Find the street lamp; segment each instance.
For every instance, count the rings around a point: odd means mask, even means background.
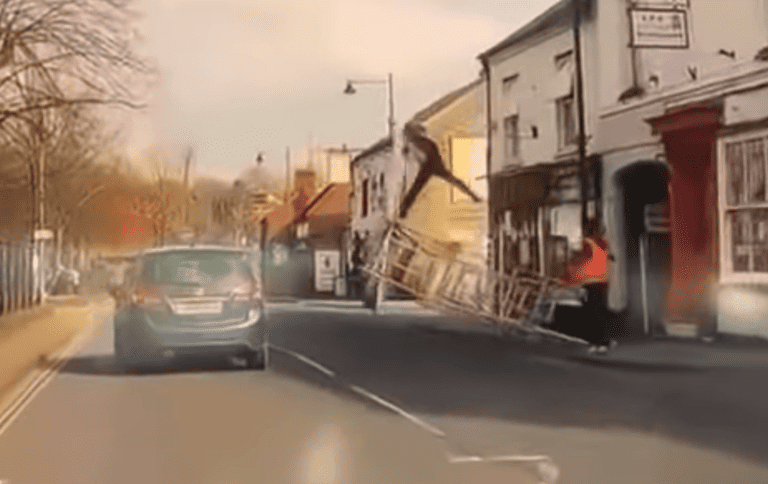
[[[377,80],[347,80],[347,84],[345,89],[343,92],[348,95],[352,95],[356,93],[355,84],[381,84],[386,85],[387,89],[388,103],[388,117],[387,121],[388,127],[388,135],[390,139],[394,141],[394,127],[395,123],[394,118],[394,108],[393,89],[392,74],[389,72],[387,79]]]
[[[386,80],[347,80],[347,84],[344,93],[348,95],[353,95],[356,91],[354,87],[355,84],[382,84],[386,85],[388,98],[388,117],[387,121],[388,127],[388,135],[392,151],[392,167],[394,167],[398,158],[398,151],[397,140],[395,136],[394,104],[393,89],[392,74],[389,73]],[[378,310],[384,299],[384,294],[386,290],[386,285],[383,279],[379,279],[375,287],[375,297],[374,310]],[[387,251],[385,243],[384,251]]]

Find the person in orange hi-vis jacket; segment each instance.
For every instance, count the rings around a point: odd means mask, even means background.
[[[560,280],[567,285],[584,285],[598,283],[607,283],[608,279],[609,261],[608,245],[602,235],[597,235],[590,237],[586,237],[583,242],[582,251],[579,256],[567,266],[565,271]]]
[[[615,329],[610,323],[609,313],[607,309],[607,287],[609,268],[609,262],[612,258],[609,252],[608,243],[601,233],[584,238],[581,254],[567,266],[560,281],[569,286],[583,286],[587,292],[587,300],[584,308],[586,313],[579,325],[579,331],[585,339],[596,345],[598,350],[604,351],[611,341]]]

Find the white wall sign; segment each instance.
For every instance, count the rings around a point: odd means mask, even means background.
[[[676,48],[685,49],[689,47],[689,38],[687,16],[687,10],[641,9],[632,9],[630,13],[632,38],[631,43],[633,47],[648,48]]]
[[[689,0],[645,0],[643,1],[636,2],[636,7],[649,8],[669,9],[678,8],[689,8]]]
[[[315,290],[318,292],[334,292],[335,286],[335,278],[340,275],[340,251],[334,250],[317,250],[315,253]]]

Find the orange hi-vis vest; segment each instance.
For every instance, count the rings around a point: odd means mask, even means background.
[[[595,283],[606,283],[608,279],[609,262],[608,245],[606,241],[601,236],[584,238],[582,251],[578,258],[573,261],[569,264],[561,277],[561,281],[567,285],[583,285]]]

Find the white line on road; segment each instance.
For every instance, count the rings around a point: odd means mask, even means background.
[[[44,369],[27,384],[20,393],[8,406],[0,415],[0,437],[4,434],[34,399],[53,379],[60,368],[68,362],[72,355],[76,353],[92,333],[95,326],[95,316],[92,312],[89,317],[90,321],[90,325],[88,329],[82,332],[74,338],[72,342],[61,351],[53,355],[52,359],[54,364]]]
[[[520,455],[478,456],[459,456],[446,452],[447,461],[451,464],[476,463],[505,463],[520,464],[535,463],[542,484],[555,484],[559,476],[559,469],[548,455]],[[350,390],[396,413],[410,421],[422,429],[441,439],[445,440],[447,436],[444,432],[398,406],[367,390],[354,384],[349,384]],[[296,352],[269,344],[272,348],[285,353],[335,379],[335,373],[321,364]]]
[[[331,370],[309,358],[302,355],[296,352],[277,346],[270,344],[268,345],[273,349],[282,352],[291,356],[316,369],[324,374],[329,377],[334,378],[336,374]]]
[[[541,484],[555,484],[559,477],[560,471],[549,456],[543,455],[534,455],[530,456],[520,455],[491,456],[487,457],[475,456],[457,456],[447,453],[446,455],[448,462],[453,464],[474,463],[511,463],[516,464],[535,463],[537,471],[541,480]]]
[[[351,384],[350,389],[356,393],[369,399],[399,414],[425,430],[440,438],[445,438],[446,434],[442,431],[430,425],[421,419],[411,414],[397,406],[370,392],[362,388]]]

